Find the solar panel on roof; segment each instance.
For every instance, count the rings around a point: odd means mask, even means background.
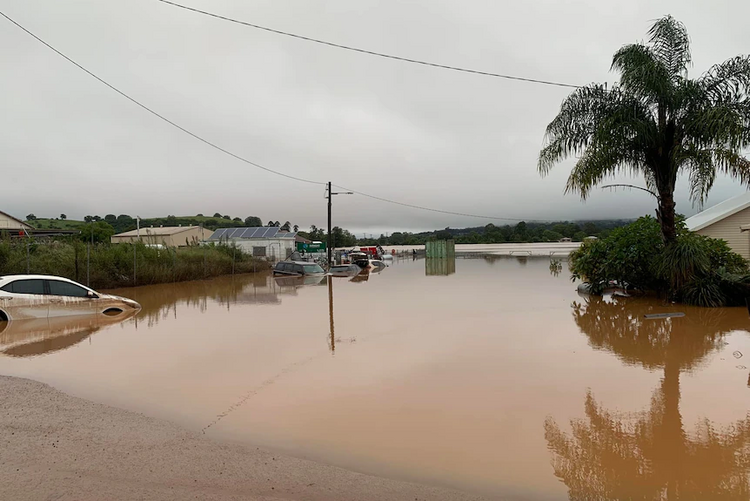
[[[294,238],[297,234],[293,232],[283,232],[277,227],[249,227],[245,228],[221,228],[216,230],[209,238],[210,240],[235,239],[270,238]]]

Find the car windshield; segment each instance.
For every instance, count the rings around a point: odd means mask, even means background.
[[[305,273],[311,274],[314,273],[324,273],[324,270],[317,264],[305,264],[307,265],[303,265]]]

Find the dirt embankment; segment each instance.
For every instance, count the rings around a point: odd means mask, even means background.
[[[313,462],[281,456],[255,448],[218,443],[169,423],[134,413],[72,397],[43,384],[28,380],[0,376],[0,479],[0,500],[127,500],[140,499],[152,501],[197,499],[206,500],[450,500],[461,501],[480,498],[463,493],[369,476]]]

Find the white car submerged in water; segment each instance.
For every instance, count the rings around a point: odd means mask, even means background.
[[[0,321],[8,321],[67,316],[124,312],[141,309],[140,304],[135,301],[122,297],[100,293],[66,278],[46,275],[11,275],[0,277]]]

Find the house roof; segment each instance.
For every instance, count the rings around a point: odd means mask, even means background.
[[[19,223],[20,227],[22,228],[33,229],[33,226],[32,226],[17,218],[7,213],[0,211],[0,215],[2,215],[10,219]]]
[[[140,237],[153,236],[167,236],[176,234],[193,229],[199,229],[199,226],[181,226],[176,227],[152,227],[140,228]],[[137,237],[139,229],[130,231],[114,235],[114,237]]]
[[[296,232],[281,232],[279,227],[248,227],[244,228],[221,228],[216,230],[208,240],[237,239],[294,239],[297,234]]]
[[[738,196],[728,199],[713,206],[689,218],[685,222],[689,231],[697,231],[713,224],[740,211],[750,207],[750,191]]]

